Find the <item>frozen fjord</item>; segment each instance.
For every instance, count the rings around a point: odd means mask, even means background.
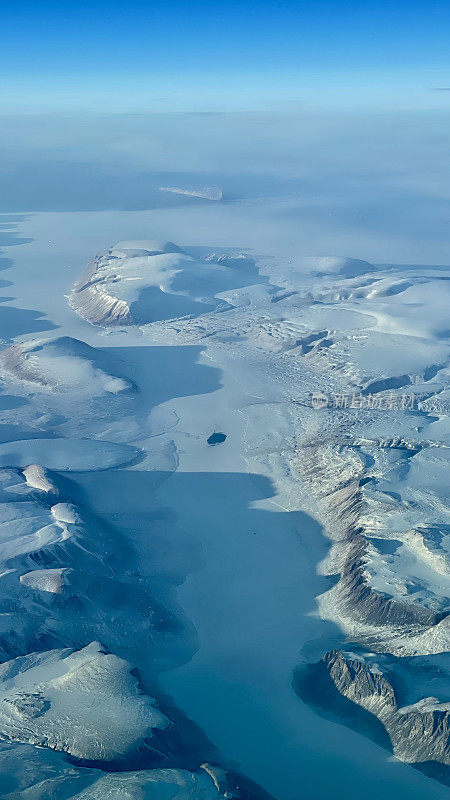
[[[123,587],[132,570],[144,576],[168,606],[172,589],[192,570],[177,598],[198,631],[199,652],[184,667],[164,673],[163,684],[181,708],[203,726],[209,738],[250,775],[280,797],[298,796],[300,786],[308,797],[323,796],[331,780],[317,774],[317,766],[325,748],[335,783],[361,790],[371,773],[381,786],[421,797],[425,791],[443,796],[442,788],[401,765],[387,763],[383,751],[356,735],[314,715],[291,692],[291,672],[298,662],[302,645],[322,635],[325,639],[309,651],[319,658],[325,648],[344,641],[334,625],[326,626],[314,615],[314,597],[326,589],[326,581],[315,575],[315,564],[327,555],[319,526],[310,516],[329,521],[311,499],[310,474],[299,474],[308,458],[301,458],[303,439],[317,451],[343,433],[354,438],[343,451],[353,453],[362,434],[344,409],[327,422],[302,403],[317,386],[327,390],[369,384],[380,377],[380,366],[371,359],[373,375],[367,365],[360,366],[361,341],[375,325],[375,308],[362,291],[373,277],[371,265],[361,268],[365,276],[338,274],[347,261],[296,265],[280,259],[269,286],[267,278],[250,286],[226,287],[219,300],[230,306],[226,313],[209,312],[201,317],[115,328],[109,336],[79,320],[50,297],[39,305],[66,334],[114,358],[98,367],[85,353],[92,389],[77,402],[77,391],[67,391],[67,349],[60,352],[53,346],[36,351],[33,387],[27,375],[4,373],[8,393],[31,401],[19,409],[29,432],[44,427],[60,438],[92,438],[139,448],[143,457],[133,467],[71,474],[70,495],[90,513],[88,528],[103,516],[107,530],[97,550],[127,553],[129,568],[108,564]],[[156,666],[165,670],[192,655],[192,643],[183,650],[173,631],[158,640],[149,629],[141,644],[126,642],[124,626],[115,637],[108,627],[108,601],[88,633],[101,630],[109,639],[108,648],[115,652],[125,648],[130,662],[153,679]],[[440,341],[428,342],[405,368],[419,387],[431,363],[441,366],[445,357]],[[59,360],[61,375],[56,393],[46,391],[35,375],[45,368],[54,382]],[[380,449],[380,440],[397,454],[391,431],[377,429],[370,446]],[[214,430],[223,430],[228,438],[220,447],[208,448],[206,438]],[[364,416],[364,426],[389,424],[372,413]],[[116,393],[104,373],[129,383]],[[375,337],[384,331],[374,331],[373,349],[384,352],[386,346]],[[87,558],[79,580],[87,581],[92,567]],[[71,408],[67,419],[54,419],[58,409]],[[378,627],[374,644],[386,639],[382,625]],[[88,632],[76,630],[76,645],[83,643]],[[324,426],[325,442],[310,442]],[[96,586],[104,582],[111,597],[111,583],[100,574]],[[393,427],[408,426],[401,414]],[[151,603],[150,594],[142,594],[140,604]],[[349,464],[348,480],[354,480],[354,464]],[[166,647],[166,657],[158,661],[157,653]],[[139,608],[126,608],[139,619]],[[76,272],[64,287],[67,294]],[[406,633],[395,630],[396,642]],[[442,380],[442,368],[432,379]],[[267,260],[261,271],[273,268]]]

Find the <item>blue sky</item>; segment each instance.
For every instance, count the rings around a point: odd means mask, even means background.
[[[315,2],[248,2],[152,2],[131,4],[94,0],[88,3],[24,2],[18,8],[4,7],[2,11],[3,36],[0,56],[3,106],[25,108],[79,108],[123,110],[209,110],[307,106],[326,104],[428,107],[448,106],[450,93],[434,90],[450,87],[450,3],[441,1],[423,2],[333,2],[322,0]]]

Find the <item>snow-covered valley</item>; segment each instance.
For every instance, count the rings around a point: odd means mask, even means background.
[[[443,799],[448,787],[450,690],[448,602],[450,545],[447,470],[449,434],[448,270],[436,267],[375,265],[359,260],[237,246],[230,236],[218,248],[214,227],[200,244],[183,226],[170,232],[173,216],[152,221],[152,214],[40,214],[10,222],[25,241],[7,248],[13,264],[4,274],[13,295],[0,305],[0,480],[0,772],[7,800],[49,798],[199,798],[228,797],[325,798],[329,793]],[[207,439],[220,432],[224,435],[213,447]]]

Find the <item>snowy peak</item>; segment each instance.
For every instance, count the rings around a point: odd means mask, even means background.
[[[15,741],[25,742],[67,752],[78,759],[103,762],[117,761],[127,757],[153,735],[154,730],[166,727],[168,720],[157,708],[154,699],[140,693],[138,679],[127,662],[105,651],[99,644],[94,642],[81,650],[72,652],[61,650],[31,654],[0,666],[0,736]]]
[[[99,396],[105,393],[114,395],[128,391],[133,388],[132,382],[124,377],[119,362],[106,352],[96,349],[77,339],[69,337],[61,337],[56,339],[32,340],[11,346],[0,353],[0,369],[6,374],[41,391],[49,390],[64,393],[75,393],[78,398]]]
[[[82,277],[75,285],[70,297],[71,306],[81,316],[96,325],[142,325],[156,321],[191,315],[197,316],[216,309],[225,303],[220,294],[261,280],[254,269],[252,260],[241,261],[242,269],[236,269],[236,261],[231,268],[224,260],[216,261],[195,258],[169,242],[120,242],[96,257]]]

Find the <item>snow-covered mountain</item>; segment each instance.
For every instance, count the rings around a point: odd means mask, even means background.
[[[249,740],[247,730],[265,730],[269,718],[275,727],[270,758],[293,765],[303,746],[292,745],[292,762],[281,761],[288,742],[277,743],[282,708],[292,733],[300,703],[289,687],[293,669],[295,692],[322,716],[343,720],[446,783],[450,761],[448,722],[450,689],[449,652],[450,526],[447,485],[449,381],[448,282],[440,268],[376,265],[356,259],[324,256],[277,257],[146,241],[123,241],[95,257],[70,294],[70,330],[57,330],[52,337],[6,341],[0,353],[3,440],[0,444],[0,772],[8,777],[5,799],[114,797],[118,799],[267,798],[263,758],[235,763],[229,741]],[[242,677],[256,676],[247,691],[230,691],[237,662]],[[238,737],[240,711],[249,728]]]

